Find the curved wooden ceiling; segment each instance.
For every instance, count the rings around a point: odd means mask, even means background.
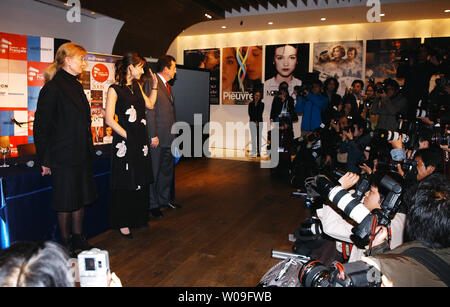
[[[80,0],[81,7],[125,22],[118,35],[113,48],[113,54],[122,54],[131,50],[148,57],[157,57],[165,53],[175,38],[185,29],[197,23],[206,21],[205,13],[209,14],[214,19],[225,19],[225,12],[231,13],[233,9],[239,12],[242,8],[247,10],[251,7],[257,10],[259,6],[267,9],[269,3],[275,7],[281,6],[286,7],[288,1],[297,7],[297,0],[127,0],[110,0],[106,1],[92,0]],[[300,0],[305,4],[307,0]]]

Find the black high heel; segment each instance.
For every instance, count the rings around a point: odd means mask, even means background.
[[[129,234],[126,234],[122,233],[120,229],[118,230],[121,236],[128,239],[133,239],[133,234],[132,236],[131,230]]]

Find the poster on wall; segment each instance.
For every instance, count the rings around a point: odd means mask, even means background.
[[[199,69],[206,69],[210,71],[210,82],[209,99],[209,103],[214,105],[218,105],[220,101],[219,97],[220,89],[220,48],[215,48],[211,49],[184,50],[184,66],[191,68]]]
[[[351,87],[352,82],[356,79],[363,79],[363,41],[342,41],[340,42],[334,42],[314,43],[313,52],[314,57],[313,62],[313,67],[314,71],[318,71],[320,80],[323,81],[330,77],[336,78],[340,83],[338,91],[338,94],[344,95],[346,87]]]
[[[434,37],[432,38],[426,38],[424,43],[427,47],[429,54],[436,56],[436,60],[439,62],[439,66],[438,70],[439,74],[432,76],[430,83],[430,92],[434,89],[436,85],[436,80],[441,78],[438,82],[442,81],[442,77],[440,74],[444,74],[444,76],[447,80],[450,79],[450,37]]]
[[[0,33],[0,136],[9,136],[10,148],[10,155],[14,157],[18,155],[17,145],[24,144],[33,143],[33,127],[34,115],[40,90],[44,84],[43,72],[54,60],[55,50],[63,43],[68,40],[43,37],[30,36],[5,33]]]
[[[91,110],[91,129],[94,145],[104,144],[112,142],[112,130],[105,126],[104,115],[104,111],[106,104],[106,97],[109,86],[115,82],[115,61],[122,58],[119,56],[107,55],[92,53],[88,53],[86,59],[88,63],[88,67],[80,76],[80,81],[81,81],[87,98],[90,104]]]
[[[309,64],[309,44],[281,44],[277,45],[265,46],[265,70],[264,93],[264,102],[267,103],[272,101],[274,93],[277,91],[281,82],[287,82],[289,86],[289,94],[292,95],[295,86],[301,86],[304,75],[308,72]]]
[[[391,78],[402,84],[404,83],[404,78],[397,72],[400,65],[407,65],[408,60],[414,51],[419,46],[421,42],[420,38],[413,38],[409,39],[395,39],[373,40],[368,40],[366,50],[366,74],[365,78],[367,82],[370,78],[377,82],[382,82],[386,79]]]
[[[222,95],[222,104],[231,105],[247,105],[252,99],[252,91],[257,88],[262,89],[262,46],[247,46],[245,47],[228,47],[222,49],[222,87],[221,91]]]

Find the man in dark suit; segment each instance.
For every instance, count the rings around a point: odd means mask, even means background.
[[[146,115],[149,134],[151,141],[151,147],[150,151],[152,159],[153,173],[155,181],[150,188],[150,211],[154,217],[162,217],[161,208],[178,209],[180,206],[171,201],[171,190],[174,173],[174,158],[171,151],[171,146],[175,136],[171,132],[172,125],[175,123],[175,112],[174,99],[169,82],[174,78],[176,71],[176,61],[172,56],[164,55],[159,58],[157,64],[157,74],[158,84],[151,84],[151,80],[145,81],[143,89],[145,93],[149,93],[152,88],[157,88],[158,94],[154,109],[148,110]]]

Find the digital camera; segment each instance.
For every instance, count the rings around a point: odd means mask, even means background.
[[[110,269],[109,260],[109,255],[107,251],[102,250],[95,248],[92,249],[87,251],[81,252],[78,256],[78,264],[80,284],[81,287],[107,287],[109,280],[108,281]]]

